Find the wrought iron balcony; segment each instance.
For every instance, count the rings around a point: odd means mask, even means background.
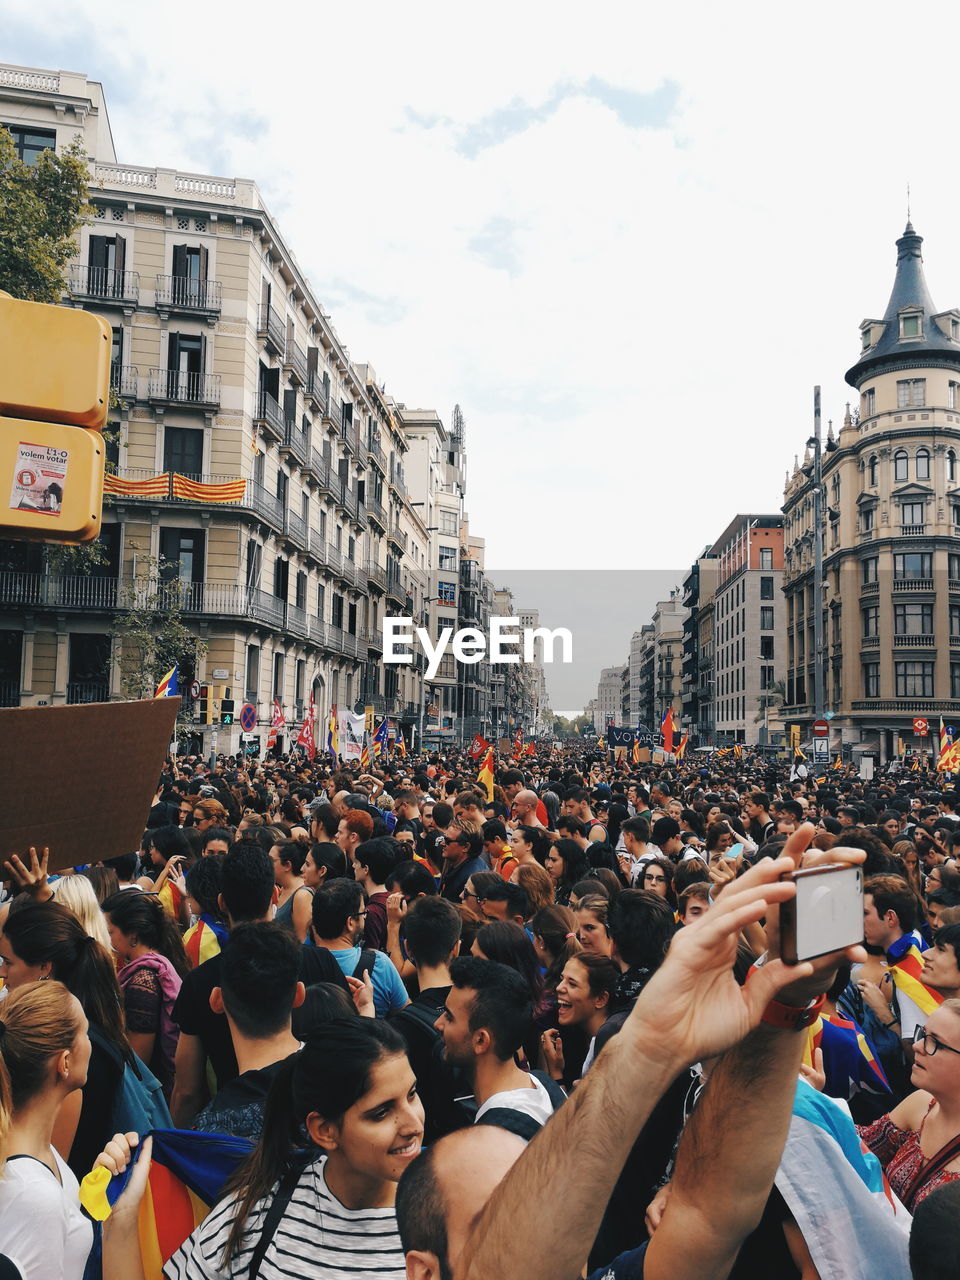
[[[388,525],[388,521],[385,509],[379,501],[369,496],[366,500],[366,511],[369,519],[376,522],[382,531],[386,532]]]
[[[286,510],[283,517],[283,532],[300,547],[306,548],[308,539],[307,524],[301,516],[292,510]]]
[[[330,387],[324,383],[322,375],[319,371],[314,370],[308,373],[306,384],[306,393],[312,400],[323,416],[327,416],[329,400],[328,392]]]
[[[258,396],[254,416],[254,425],[266,429],[278,440],[283,438],[286,425],[282,411],[278,403],[269,393],[261,391]]]
[[[387,585],[387,574],[385,568],[374,562],[367,562],[365,568],[367,581],[381,590],[385,590]]]
[[[295,421],[288,420],[285,424],[281,449],[289,452],[304,467],[310,455],[310,439],[309,434],[298,426]]]
[[[109,686],[107,682],[93,681],[78,681],[67,684],[67,703],[71,705],[106,702],[110,700]]]
[[[69,274],[69,291],[74,297],[95,299],[105,304],[130,305],[136,304],[139,299],[140,281],[139,272],[115,270],[111,268],[73,265]]]
[[[18,707],[20,704],[20,685],[18,680],[0,680],[0,706],[5,708]]]
[[[149,372],[148,397],[152,400],[178,404],[219,407],[221,398],[221,374],[187,373],[171,369],[151,368]]]
[[[222,304],[222,286],[219,280],[199,280],[188,276],[166,275],[156,275],[156,307],[162,309],[208,312],[220,312]]]
[[[286,327],[280,315],[268,304],[261,304],[258,310],[258,336],[265,340],[266,344],[273,349],[276,354],[281,355],[284,351],[286,343]]]
[[[367,446],[368,456],[383,470],[386,464],[385,456],[379,442],[373,439],[368,439]]]
[[[283,355],[283,364],[297,382],[303,387],[307,381],[307,356],[305,351],[294,341],[288,339],[285,343]]]

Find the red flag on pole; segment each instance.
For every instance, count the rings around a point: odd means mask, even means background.
[[[267,745],[268,750],[276,746],[279,731],[283,729],[285,724],[284,716],[282,708],[278,700],[274,700],[271,724],[268,736]]]
[[[668,754],[672,754],[674,747],[674,736],[675,726],[672,705],[667,711],[662,722],[663,748]]]
[[[473,759],[478,759],[485,751],[489,749],[490,745],[480,734],[476,734],[467,754]]]
[[[312,761],[316,754],[316,744],[314,726],[314,697],[311,693],[308,715],[297,739],[297,745],[304,746],[308,760]]]
[[[521,753],[523,745],[523,732],[522,728],[518,728],[514,743],[514,755],[519,757]]]
[[[530,756],[536,755],[536,744],[532,741],[527,744],[524,750],[524,754]]]

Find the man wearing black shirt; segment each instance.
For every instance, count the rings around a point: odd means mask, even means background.
[[[479,831],[468,829],[454,822],[447,829],[445,837],[444,862],[439,894],[448,901],[459,902],[468,879],[476,872],[490,870],[482,855],[482,837]]]

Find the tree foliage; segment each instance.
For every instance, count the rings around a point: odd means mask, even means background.
[[[122,610],[113,622],[112,633],[117,642],[121,691],[126,699],[150,698],[160,681],[176,663],[179,667],[181,686],[197,672],[207,644],[192,631],[184,619],[184,594],[192,588],[178,579],[162,580],[177,566],[168,565],[162,560],[148,562],[146,575],[122,586],[120,602]]]
[[[76,237],[83,220],[93,212],[86,200],[89,176],[82,137],[60,152],[43,151],[33,165],[20,161],[10,131],[0,125],[0,288],[16,298],[49,303],[59,302],[66,287],[66,267],[76,253]]]

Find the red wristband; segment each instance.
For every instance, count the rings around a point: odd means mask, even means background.
[[[761,1018],[761,1023],[785,1030],[803,1030],[812,1024],[820,1014],[825,1001],[825,993],[821,995],[806,1006],[800,1008],[783,1004],[775,1000],[770,1001]]]

